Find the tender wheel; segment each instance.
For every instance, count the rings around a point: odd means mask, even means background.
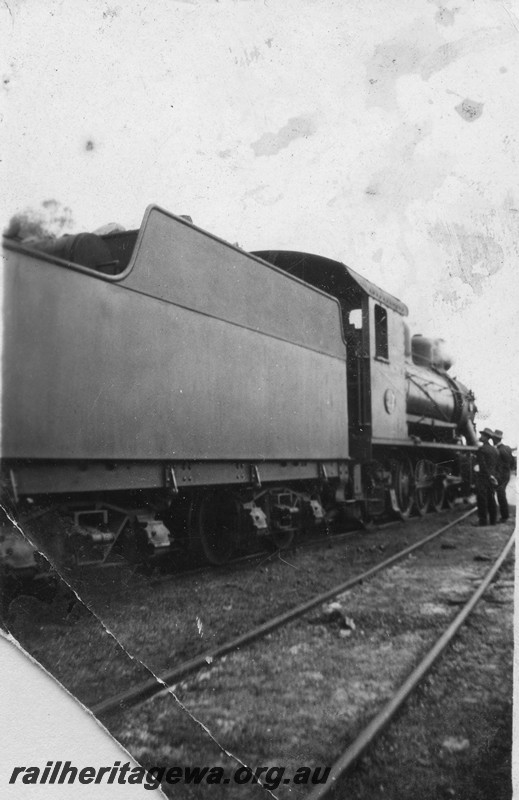
[[[210,563],[217,565],[225,563],[232,556],[237,542],[240,524],[240,517],[239,506],[232,494],[224,490],[214,490],[203,494],[196,505],[191,536],[191,543],[193,550],[203,557]]]
[[[422,516],[425,515],[430,505],[432,489],[430,483],[432,476],[431,468],[433,465],[426,460],[419,460],[416,465],[415,470],[415,482],[414,505],[418,514]]]
[[[395,492],[397,507],[396,512],[399,517],[404,520],[408,519],[411,513],[414,497],[414,479],[412,465],[409,459],[405,456],[395,462],[393,469],[393,488]]]

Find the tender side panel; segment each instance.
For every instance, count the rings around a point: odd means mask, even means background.
[[[177,460],[339,459],[348,457],[345,357],[327,354],[174,304],[181,291],[171,287],[178,260],[141,287],[169,297],[170,302],[130,290],[126,285],[20,253],[6,252],[2,426],[4,458],[58,459]],[[279,293],[285,292],[284,325],[278,324],[279,335],[300,326],[302,339],[310,341],[306,314],[314,297],[331,330],[323,330],[319,345],[338,352],[342,337],[336,302],[276,273]],[[246,280],[222,261],[226,279],[205,280],[199,261],[197,281],[203,286],[207,304],[220,291],[231,314],[249,295]],[[138,269],[154,275],[153,248],[150,244],[131,272],[136,287]],[[268,329],[271,309],[264,320],[254,299],[256,327]],[[260,262],[254,262],[254,271],[263,272]],[[308,312],[317,328],[321,321]],[[210,251],[202,256],[211,265]],[[258,293],[261,282],[251,284]],[[189,290],[197,297],[194,282]],[[185,292],[180,298],[189,306]]]
[[[145,219],[143,235],[134,257],[135,267],[125,280],[126,285],[176,304],[258,331],[344,359],[344,342],[342,337],[339,305],[327,295],[285,274],[280,270],[235,248],[180,219],[176,218],[152,206]]]

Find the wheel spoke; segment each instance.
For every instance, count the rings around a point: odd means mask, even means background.
[[[425,515],[429,507],[431,499],[431,489],[430,482],[432,475],[431,468],[434,469],[432,462],[420,458],[416,464],[415,469],[415,485],[414,506],[419,515]]]
[[[442,469],[435,465],[434,481],[432,491],[432,498],[431,500],[433,509],[438,512],[443,508],[445,501],[446,493],[444,475]]]
[[[414,498],[414,480],[411,462],[407,456],[402,456],[394,463],[393,470],[393,486],[395,493],[398,510],[397,513],[400,518],[406,520],[410,515]]]

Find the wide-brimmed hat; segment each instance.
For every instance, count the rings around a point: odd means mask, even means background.
[[[488,438],[492,438],[495,435],[493,431],[487,427],[482,431],[480,433],[480,440],[481,442],[481,437],[484,436]]]
[[[503,433],[501,430],[497,429],[496,429],[493,434],[493,438],[500,439],[504,438],[503,437]]]

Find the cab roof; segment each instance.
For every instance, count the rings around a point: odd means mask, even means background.
[[[403,316],[408,316],[408,307],[397,298],[383,290],[348,266],[335,260],[313,254],[295,251],[270,250],[253,252],[256,256],[314,285],[335,296],[342,294],[355,288],[395,311]]]

